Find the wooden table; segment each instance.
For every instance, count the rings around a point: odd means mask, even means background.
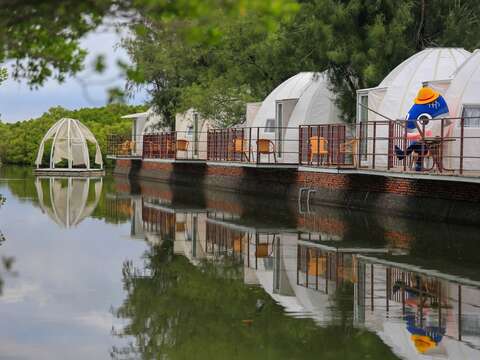
[[[433,165],[431,169],[432,171],[436,167],[440,173],[444,170],[449,170],[444,168],[443,163],[443,150],[442,145],[446,142],[452,142],[457,140],[452,138],[430,137],[425,137],[418,142],[424,144],[430,153],[432,157]]]

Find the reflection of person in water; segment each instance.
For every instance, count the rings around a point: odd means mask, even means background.
[[[425,136],[432,136],[432,130],[426,129],[424,134],[420,133],[419,128],[427,125],[431,119],[436,119],[448,116],[449,110],[446,101],[440,94],[429,87],[422,87],[419,91],[413,105],[407,114],[406,119],[407,140],[412,141],[405,151],[395,145],[395,152],[399,160],[403,160],[407,156],[414,152],[418,154],[415,166],[415,171],[422,171],[423,157],[427,155],[428,151],[428,147],[423,142],[419,141]]]

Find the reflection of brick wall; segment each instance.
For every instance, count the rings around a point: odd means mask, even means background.
[[[116,167],[121,168],[130,168],[131,166],[131,160],[127,159],[118,159],[120,160],[116,160]]]
[[[298,225],[306,230],[313,232],[322,232],[333,235],[343,236],[347,229],[346,219],[335,219],[331,217],[324,214],[317,214],[316,213],[303,216],[298,216]]]
[[[162,181],[170,183],[180,183],[197,186],[207,186],[245,193],[275,196],[279,200],[288,198],[297,199],[300,186],[318,190],[312,197],[312,203],[332,204],[361,209],[371,209],[377,211],[387,211],[436,220],[454,219],[463,223],[474,223],[480,220],[480,184],[451,181],[389,177],[373,174],[310,172],[312,171],[299,172],[295,169],[277,168],[258,168],[234,166],[208,166],[202,163],[133,162],[129,160],[118,160],[115,173],[129,176]],[[128,170],[129,164],[134,166]]]

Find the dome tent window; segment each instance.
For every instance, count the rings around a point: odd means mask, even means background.
[[[274,133],[275,131],[275,119],[267,119],[266,122],[264,132],[269,133]]]
[[[47,132],[41,141],[35,163],[37,167],[37,171],[55,171],[59,172],[64,171],[103,171],[103,161],[100,147],[95,137],[89,129],[78,120],[66,118],[62,118],[53,125]],[[48,168],[42,168],[45,150],[47,143],[50,145],[49,154]],[[92,164],[90,157],[89,145],[95,149],[95,153]]]
[[[480,128],[480,104],[476,105],[464,105],[463,108],[462,112],[462,116],[464,119],[464,126],[470,128]]]

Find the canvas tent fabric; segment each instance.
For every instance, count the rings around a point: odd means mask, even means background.
[[[82,166],[87,169],[91,168],[90,158],[89,154],[88,143],[95,144],[95,164],[100,165],[103,169],[103,159],[99,145],[95,137],[87,127],[77,120],[68,118],[62,118],[51,127],[44,136],[40,145],[35,163],[39,167],[41,166],[44,154],[46,141],[52,140],[49,167],[52,168],[57,164],[63,160],[67,160],[69,169],[75,166]]]
[[[369,96],[368,103],[370,108],[391,119],[404,119],[413,102],[418,91],[425,82],[451,79],[457,68],[463,64],[466,59],[470,56],[469,52],[461,48],[429,48],[415,54],[403,62],[390,72],[384,80],[375,88],[367,90]],[[369,117],[369,121],[384,121],[385,118],[370,112]]]
[[[258,129],[258,137],[273,140],[277,147],[281,146],[283,154],[279,157],[283,163],[294,162],[298,159],[298,125],[337,123],[341,121],[340,112],[335,104],[335,97],[330,88],[327,73],[309,72],[302,72],[284,81],[266,97],[258,111],[251,125]],[[282,114],[282,123],[280,127],[276,112],[278,103],[283,103],[284,116]],[[252,136],[256,138],[257,129],[255,129]],[[273,126],[276,130],[268,129]],[[279,142],[279,138],[284,139]]]
[[[461,132],[461,125],[459,117],[465,116],[463,151],[464,158],[463,165],[464,170],[480,170],[480,159],[476,159],[480,145],[480,50],[476,50],[462,66],[457,69],[445,94],[445,98],[450,110],[450,116],[457,119],[452,120],[452,133],[448,135],[460,140]],[[459,168],[460,141],[458,140],[449,145],[450,159],[449,167],[454,168]]]

